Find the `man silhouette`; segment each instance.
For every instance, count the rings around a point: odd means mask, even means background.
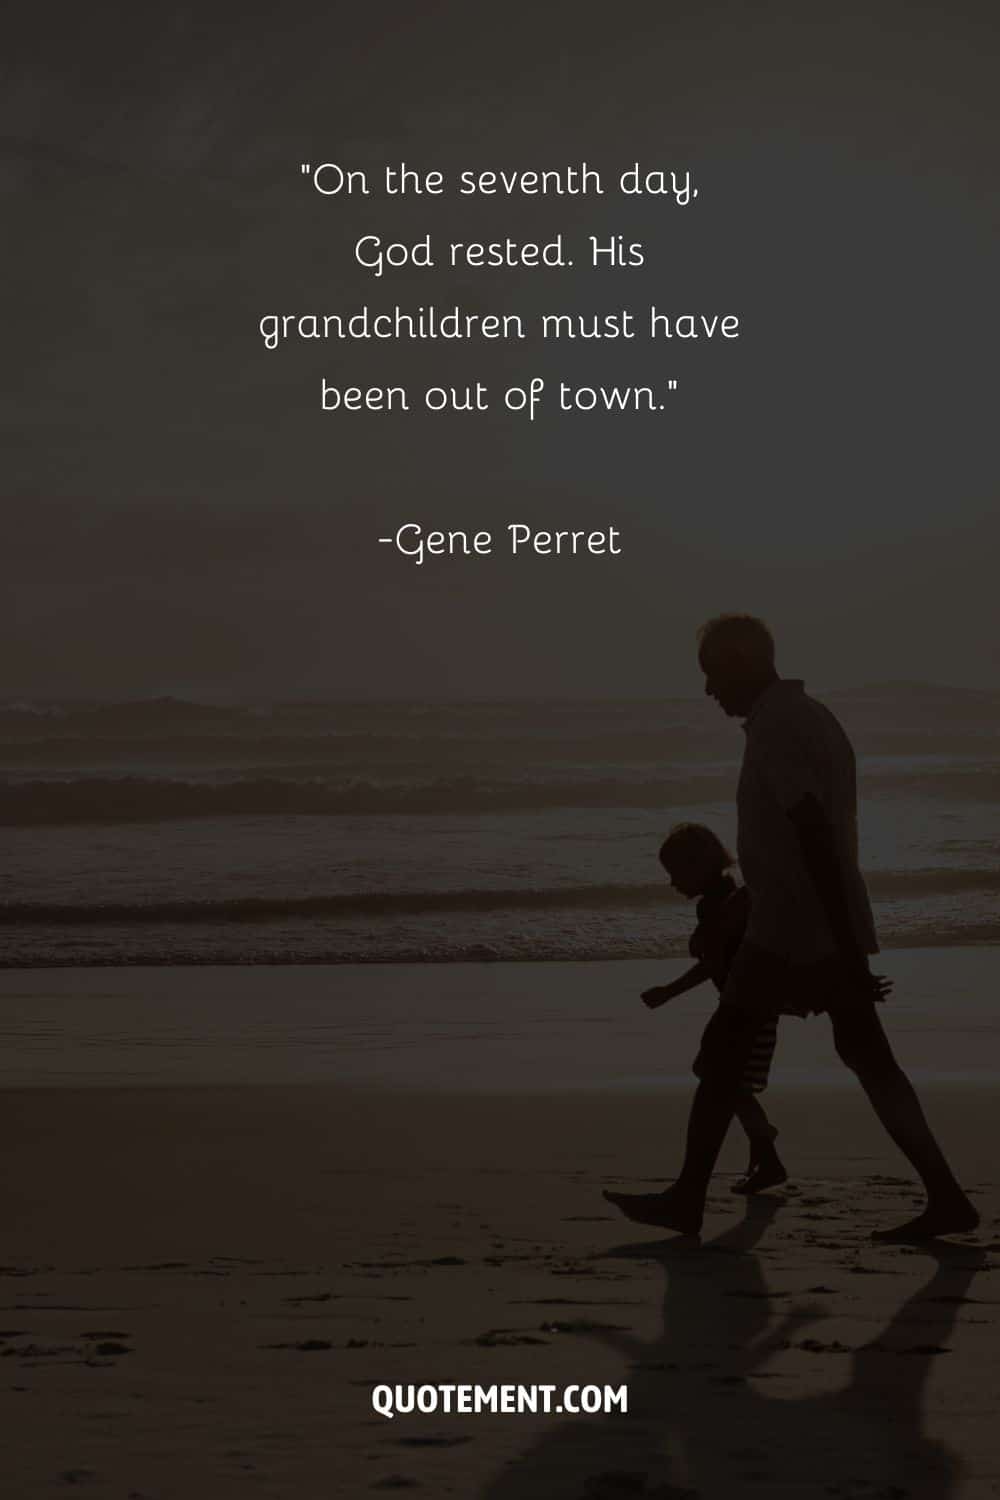
[[[691,1109],[685,1159],[679,1179],[662,1194],[607,1194],[631,1219],[691,1233],[700,1231],[708,1183],[736,1107],[740,1078],[758,1027],[778,1012],[827,1012],[840,1058],[856,1073],[880,1121],[921,1178],[927,1194],[927,1206],[915,1219],[875,1235],[887,1241],[916,1242],[976,1229],[979,1216],[954,1177],[928,1125],[913,1087],[896,1061],[876,1010],[881,984],[869,969],[869,955],[878,949],[867,891],[858,866],[855,761],[850,741],[832,712],[804,693],[802,682],[778,677],[773,640],[764,622],[747,615],[725,615],[709,621],[699,632],[699,657],[707,692],[729,716],[743,718],[746,740],[737,797],[739,862],[750,896],[750,923],[702,1042],[699,1085]]]

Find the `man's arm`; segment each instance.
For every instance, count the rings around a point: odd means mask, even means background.
[[[678,978],[665,986],[657,986],[642,992],[643,1003],[652,1010],[697,987],[711,977],[708,965],[703,961],[699,961]]]
[[[875,998],[884,998],[884,983],[871,974],[868,956],[859,940],[851,918],[851,909],[844,881],[843,868],[836,849],[832,828],[818,799],[810,793],[792,807],[788,815],[796,832],[805,867],[820,900],[831,929],[838,952],[875,993]]]

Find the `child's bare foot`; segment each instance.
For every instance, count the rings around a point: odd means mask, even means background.
[[[787,1181],[788,1173],[779,1160],[777,1163],[758,1166],[755,1170],[733,1184],[732,1192],[750,1196],[780,1185]]]
[[[788,1174],[772,1144],[752,1149],[750,1161],[745,1176],[733,1184],[732,1191],[743,1195],[750,1196],[786,1182]]]
[[[873,1232],[872,1238],[882,1243],[922,1243],[947,1235],[970,1233],[978,1227],[980,1222],[979,1214],[970,1201],[962,1192],[952,1196],[931,1200],[923,1212],[911,1220],[889,1229]]]
[[[681,1234],[698,1235],[701,1229],[703,1214],[703,1207],[673,1187],[657,1194],[635,1194],[604,1191],[604,1198],[618,1208],[626,1217],[635,1222],[674,1230]]]

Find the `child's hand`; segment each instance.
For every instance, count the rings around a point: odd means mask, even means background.
[[[641,997],[645,1006],[650,1009],[658,1008],[672,998],[672,992],[668,986],[657,986],[643,991]]]
[[[892,991],[894,986],[894,981],[886,976],[877,975],[873,975],[874,985],[874,999],[879,1002],[885,1001]]]

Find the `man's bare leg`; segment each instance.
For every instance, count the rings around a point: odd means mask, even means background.
[[[920,1177],[927,1194],[927,1207],[918,1217],[885,1231],[876,1231],[874,1237],[885,1242],[919,1242],[945,1235],[972,1232],[979,1224],[978,1213],[956,1179],[928,1123],[912,1083],[897,1063],[873,1004],[839,1008],[831,1017],[838,1054],[856,1073],[882,1125]]]

